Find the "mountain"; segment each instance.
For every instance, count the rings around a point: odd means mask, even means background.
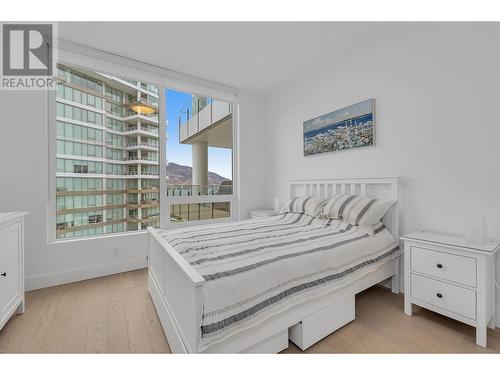
[[[173,162],[169,162],[166,168],[168,177],[167,182],[169,184],[181,184],[188,185],[192,183],[192,167],[183,165],[180,165]],[[228,179],[217,174],[209,171],[208,174],[208,185],[220,185],[224,181],[229,181]]]

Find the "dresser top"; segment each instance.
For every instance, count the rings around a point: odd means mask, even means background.
[[[467,242],[464,237],[459,236],[425,231],[417,231],[401,236],[401,240],[413,240],[423,242],[427,242],[457,247],[464,248],[464,250],[469,249],[482,252],[493,253],[499,247],[499,243],[495,241],[488,241],[482,244],[477,243]]]

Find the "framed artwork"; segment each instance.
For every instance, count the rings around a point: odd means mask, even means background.
[[[373,146],[375,141],[375,99],[369,99],[358,103],[303,122],[303,140],[304,156],[307,156],[321,153],[355,149],[360,147]]]

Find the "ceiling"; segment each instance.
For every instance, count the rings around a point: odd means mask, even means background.
[[[233,87],[262,94],[267,94],[277,90],[298,75],[305,74],[317,68],[319,64],[332,63],[351,49],[366,48],[376,41],[386,40],[415,24],[377,23],[318,22],[314,23],[300,22],[238,22],[146,22],[61,22],[59,26],[59,37],[65,40],[102,50]]]

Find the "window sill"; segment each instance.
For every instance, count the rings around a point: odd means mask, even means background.
[[[47,245],[55,245],[83,241],[89,241],[112,238],[119,237],[145,235],[149,231],[145,229],[143,230],[105,234],[92,236],[88,236],[76,238],[51,239],[47,241]],[[159,228],[157,229],[171,230],[183,227],[189,227],[204,226],[213,224],[228,223],[237,220],[234,218],[228,217],[230,218],[223,218],[219,219],[192,221],[173,223],[166,228]]]
[[[92,240],[92,241],[112,238],[119,237],[145,235],[147,232],[147,230],[139,230],[135,231],[105,234],[92,236],[88,236],[76,238],[49,239],[47,242],[48,245],[56,245],[60,244]]]

